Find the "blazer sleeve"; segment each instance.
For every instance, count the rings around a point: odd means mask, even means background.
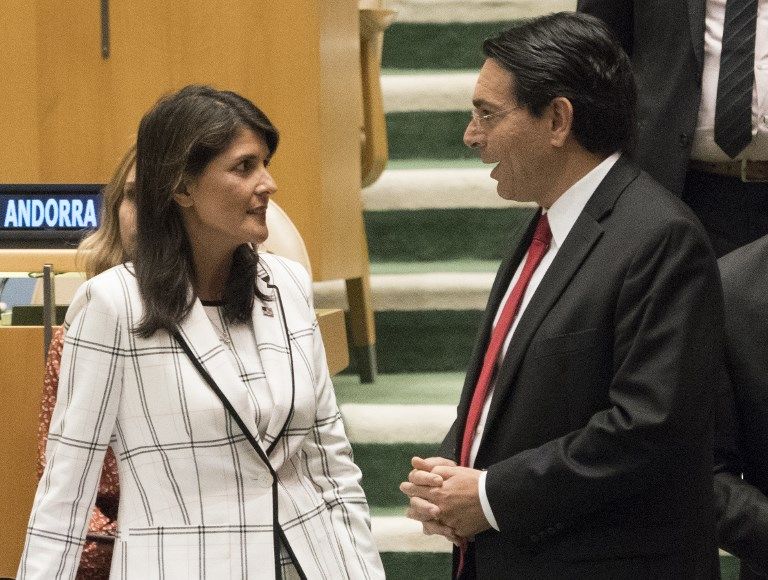
[[[715,442],[714,480],[719,546],[742,559],[742,565],[750,566],[754,572],[768,576],[768,498],[759,489],[742,479],[743,461],[740,447],[734,397],[730,383],[726,377],[719,395]]]
[[[92,281],[79,290],[68,312],[66,333],[60,369],[58,395],[51,422],[46,451],[46,466],[36,494],[28,526],[26,541],[18,572],[19,579],[44,579],[73,578],[79,562],[89,520],[90,511],[95,499],[104,457],[115,423],[122,384],[124,334],[107,288],[94,285]]]
[[[603,20],[619,41],[626,53],[631,56],[633,48],[634,6],[634,0],[577,0],[577,11],[595,16]]]
[[[720,260],[726,311],[726,336],[727,372],[719,382],[718,413],[715,435],[715,495],[718,520],[718,537],[720,546],[737,556],[755,571],[768,576],[768,497],[757,487],[741,477],[745,473],[754,473],[767,463],[764,459],[768,410],[765,397],[768,393],[768,359],[764,352],[768,331],[764,316],[766,305],[765,292],[768,282],[763,254],[741,260],[744,249]]]
[[[323,342],[312,305],[311,283],[305,271],[301,268],[301,275],[309,301],[310,314],[313,320],[313,347],[312,360],[316,399],[316,413],[315,422],[305,440],[303,448],[307,473],[315,486],[320,492],[333,520],[334,533],[341,549],[349,577],[362,579],[383,578],[384,574],[379,554],[373,538],[367,501],[361,486],[362,473],[353,460],[352,450],[346,434],[330,377]]]
[[[614,347],[608,387],[608,407],[592,415],[583,427],[533,449],[526,450],[490,466],[485,484],[489,502],[500,527],[512,540],[528,546],[530,536],[551,528],[562,531],[611,504],[648,493],[650,482],[678,476],[680,454],[701,453],[701,443],[711,436],[714,389],[711,378],[721,362],[722,296],[714,257],[702,233],[689,221],[680,219],[649,233],[649,239],[633,252],[620,286],[613,319]]]

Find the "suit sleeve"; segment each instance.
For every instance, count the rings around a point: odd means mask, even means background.
[[[720,546],[738,557],[756,572],[768,576],[768,498],[762,491],[741,477],[744,472],[753,470],[755,456],[765,455],[766,451],[763,447],[764,427],[768,421],[763,415],[768,412],[763,398],[768,391],[768,358],[761,353],[768,335],[768,327],[753,310],[763,310],[764,296],[756,300],[755,296],[765,291],[763,280],[744,279],[755,271],[762,271],[753,264],[728,262],[729,258],[725,258],[722,269],[726,311],[726,348],[728,373],[719,381],[718,412],[715,435],[715,495],[718,520],[718,537]]]
[[[18,573],[20,579],[45,579],[74,578],[89,522],[90,511],[95,499],[104,457],[115,423],[122,384],[123,360],[122,340],[123,332],[112,304],[104,290],[98,291],[89,283],[79,290],[68,313],[66,334],[60,369],[58,395],[51,422],[46,451],[46,465],[38,487],[29,521],[25,546]]]
[[[595,16],[604,21],[608,27],[616,36],[626,53],[631,57],[633,48],[634,8],[634,0],[577,0],[577,11]]]
[[[721,361],[722,296],[713,254],[703,237],[689,221],[680,220],[649,233],[649,239],[634,252],[619,289],[614,316],[613,366],[608,385],[608,407],[592,415],[584,426],[534,449],[528,449],[489,467],[486,488],[491,506],[502,532],[518,543],[528,544],[531,536],[549,528],[563,530],[612,504],[619,505],[628,497],[641,497],[660,481],[679,477],[680,454],[703,453],[702,444],[710,437],[714,391],[711,379]]]
[[[312,374],[314,378],[316,398],[316,415],[314,425],[306,438],[303,450],[306,463],[306,471],[315,486],[320,492],[334,522],[334,533],[342,551],[349,578],[366,579],[383,578],[384,574],[378,551],[373,539],[368,504],[360,483],[363,475],[353,460],[351,445],[347,438],[330,377],[323,342],[312,305],[311,283],[303,268],[300,273],[305,287],[313,333]]]

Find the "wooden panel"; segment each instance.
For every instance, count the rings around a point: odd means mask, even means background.
[[[316,279],[358,278],[368,272],[367,247],[363,226],[360,187],[361,86],[358,10],[356,0],[308,3],[304,0],[265,0],[255,3],[238,0],[193,0],[181,4],[140,0],[110,2],[111,56],[105,61],[100,54],[100,4],[92,0],[10,0],[16,8],[8,27],[15,44],[7,51],[12,76],[9,116],[21,110],[20,118],[0,117],[5,146],[24,149],[0,154],[11,166],[0,171],[0,180],[27,182],[107,182],[115,165],[134,138],[141,115],[162,95],[194,81],[242,92],[263,108],[281,130],[283,140],[272,167],[280,190],[276,198],[303,234]]]
[[[349,366],[349,353],[347,345],[347,339],[344,312],[338,309],[318,309],[316,312],[320,329],[325,347],[329,370],[331,375],[337,374]]]
[[[42,327],[0,327],[0,360],[4,361],[0,383],[0,416],[4,417],[0,424],[0,465],[4,466],[3,492],[0,496],[0,521],[2,525],[2,541],[0,545],[0,576],[15,577],[37,481],[36,476],[36,464],[37,448],[36,438],[44,372]]]
[[[0,249],[0,272],[42,272],[43,265],[51,263],[56,273],[77,271],[76,250],[54,249]]]
[[[93,0],[37,0],[38,78],[40,150],[40,182],[90,183],[101,181],[105,176],[106,160],[108,153],[105,146],[111,133],[111,127],[106,116],[105,105],[110,99],[107,82],[108,64],[101,56],[101,32],[100,3]]]
[[[317,279],[355,278],[368,273],[368,251],[362,216],[360,151],[362,130],[362,92],[360,68],[360,45],[359,16],[356,0],[336,0],[332,2],[321,2],[320,27],[321,56],[320,67],[321,89],[321,132],[328,140],[321,150],[323,205],[322,224],[319,240],[313,239],[313,244],[322,243],[321,258]]]
[[[0,110],[0,164],[0,182],[11,183],[33,182],[39,180],[39,147],[37,103],[38,99],[36,77],[37,48],[35,3],[24,0],[4,0],[0,20],[0,70],[3,76],[2,99]]]

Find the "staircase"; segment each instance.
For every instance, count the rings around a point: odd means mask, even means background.
[[[366,228],[370,253],[379,374],[376,384],[361,385],[353,369],[333,380],[372,512],[374,532],[389,579],[449,579],[451,570],[450,543],[441,537],[422,535],[421,525],[404,517],[407,502],[397,487],[409,473],[411,456],[433,456],[453,420],[465,371],[497,266],[519,238],[535,209],[499,198],[489,169],[461,142],[467,124],[475,80],[483,59],[481,41],[505,28],[510,20],[574,7],[574,0],[389,0],[386,7],[399,11],[395,22],[385,33],[382,79],[391,161],[378,182],[363,191]],[[315,284],[316,306],[346,308],[342,283],[328,282]],[[738,578],[738,560],[723,556],[723,578]]]

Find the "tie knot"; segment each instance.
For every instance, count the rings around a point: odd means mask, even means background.
[[[548,246],[551,241],[552,235],[548,220],[547,214],[542,214],[539,219],[535,230],[533,235],[533,239]]]

